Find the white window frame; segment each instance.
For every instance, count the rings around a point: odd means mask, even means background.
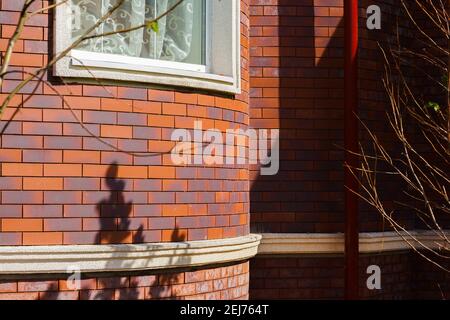
[[[206,39],[206,65],[199,65],[168,61],[91,52],[80,50],[73,50],[55,64],[54,75],[60,77],[67,78],[67,82],[82,82],[82,79],[100,79],[117,81],[136,82],[160,85],[187,87],[237,94],[241,93],[240,58],[240,0],[207,0],[206,13],[207,22]],[[71,12],[70,1],[56,7],[55,20],[54,40],[55,56],[71,45]]]

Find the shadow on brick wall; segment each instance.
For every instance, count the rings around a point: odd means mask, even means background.
[[[152,275],[142,270],[138,275],[130,275],[114,273],[110,273],[105,277],[82,275],[81,288],[78,293],[78,299],[109,300],[117,299],[122,300],[132,300],[150,298],[164,298],[177,299],[171,291],[170,285],[179,283],[183,273],[171,272]],[[108,245],[119,244],[123,246],[141,243],[145,242],[144,225],[133,225],[132,221],[133,205],[132,201],[126,201],[124,193],[126,181],[118,178],[119,167],[116,163],[112,163],[107,170],[105,177],[105,182],[110,194],[107,198],[100,201],[96,206],[98,214],[100,228],[96,237],[96,243],[100,245]],[[39,299],[69,299],[67,293],[61,292],[61,281],[50,285],[46,291],[40,294]],[[171,242],[182,242],[186,240],[185,235],[176,226],[171,235]],[[105,269],[131,268],[126,261],[120,266],[113,262],[107,262]],[[178,257],[171,257],[168,263],[168,267],[180,262]],[[191,258],[184,257],[182,262],[188,264]],[[88,282],[90,286],[83,286],[83,282]],[[92,287],[92,281],[96,282],[95,288]]]
[[[255,179],[251,187],[251,226],[253,232],[279,232],[284,233],[307,232],[341,232],[343,228],[343,84],[343,23],[337,8],[315,6],[314,1],[302,1],[297,3],[290,2],[284,6],[280,2],[275,15],[263,15],[260,20],[278,18],[278,25],[252,26],[253,32],[258,32],[252,39],[251,63],[252,73],[251,108],[252,112],[251,125],[255,128],[280,128],[280,170],[276,176],[260,176],[258,172],[254,172]],[[253,12],[257,15],[270,12],[265,6],[263,12],[254,5]]]

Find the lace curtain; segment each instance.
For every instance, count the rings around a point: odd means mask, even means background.
[[[198,31],[194,24],[194,5],[201,5],[201,0],[186,0],[165,17],[159,20],[159,31],[155,32],[147,27],[135,31],[87,40],[80,45],[78,49],[95,52],[124,55],[129,56],[183,62],[190,55],[193,42],[193,33]],[[134,26],[141,25],[165,12],[178,2],[176,0],[126,0],[113,14],[107,21],[97,28],[96,33],[104,33],[114,31],[125,30]],[[74,39],[84,34],[85,30],[94,23],[116,4],[118,0],[72,0],[73,24],[72,38]]]

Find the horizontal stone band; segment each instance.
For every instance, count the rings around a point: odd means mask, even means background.
[[[208,240],[172,243],[139,244],[125,245],[84,245],[62,246],[16,246],[0,247],[0,274],[28,274],[65,273],[71,270],[79,270],[83,272],[102,272],[152,270],[199,266],[211,264],[217,264],[245,260],[255,256],[261,239],[260,235],[251,234],[247,236],[220,240]]]
[[[0,246],[0,274],[48,274],[65,273],[71,270],[79,270],[83,272],[125,272],[145,270],[154,270],[201,266],[246,260],[256,255],[291,254],[342,254],[344,250],[344,234],[328,233],[294,234],[268,233],[263,235],[252,234],[247,236],[227,239],[194,241],[174,243],[164,243],[121,245],[82,245],[60,246]],[[420,249],[422,244],[434,249],[449,248],[449,244],[442,240],[441,236],[432,231],[412,231],[408,233],[384,232],[360,233],[360,253],[373,253],[409,250],[413,248]],[[446,235],[450,237],[450,231],[445,231]]]
[[[261,243],[258,249],[258,254],[340,254],[344,253],[345,242],[344,241],[344,234],[328,233],[310,233],[292,234],[268,233],[262,235]],[[436,231],[409,231],[409,235],[405,232],[384,232],[360,233],[359,249],[360,253],[374,253],[392,251],[397,251],[423,248],[421,244],[433,249],[450,248],[449,243],[444,241],[442,237],[438,235]],[[446,236],[450,238],[450,231],[445,231]]]

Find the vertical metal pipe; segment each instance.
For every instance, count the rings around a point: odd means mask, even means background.
[[[358,96],[358,0],[344,0],[345,50],[345,72],[344,76],[345,88],[345,109],[344,130],[345,160],[346,164],[352,167],[356,167],[358,163],[358,158],[351,152],[357,152],[358,148],[358,120],[356,116],[357,112]],[[358,293],[359,287],[358,283],[359,273],[358,268],[359,242],[358,219],[358,201],[357,196],[350,190],[357,190],[358,186],[358,182],[348,168],[345,168],[344,176],[345,190],[345,214],[346,218],[345,229],[345,299],[358,299]]]

